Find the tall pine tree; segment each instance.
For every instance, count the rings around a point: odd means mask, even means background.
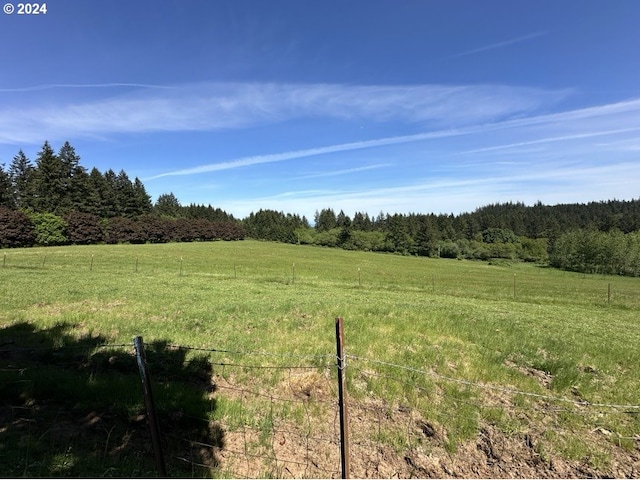
[[[136,211],[135,215],[142,215],[147,214],[151,211],[152,207],[151,198],[146,191],[145,187],[138,177],[135,177],[133,184],[133,190],[134,202]]]
[[[62,214],[70,209],[70,200],[66,189],[67,177],[65,170],[61,161],[55,154],[47,140],[40,151],[36,160],[36,169],[34,179],[34,191],[33,206],[36,212]]]
[[[9,173],[4,170],[4,165],[0,165],[0,205],[9,208],[15,208],[14,201],[13,192],[11,180]]]
[[[34,196],[33,187],[33,181],[35,172],[35,168],[21,149],[13,159],[8,171],[12,185],[12,191],[15,208],[28,208],[34,206],[30,204]]]

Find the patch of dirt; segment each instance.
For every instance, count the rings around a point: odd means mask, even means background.
[[[415,411],[403,405],[389,405],[378,399],[367,397],[361,401],[350,399],[348,407],[350,451],[350,475],[354,478],[573,478],[596,477],[635,478],[640,474],[640,437],[633,452],[609,443],[610,462],[608,467],[595,468],[589,458],[568,460],[549,452],[541,454],[540,442],[544,440],[545,425],[532,426],[527,432],[508,435],[492,424],[482,423],[476,436],[460,444],[453,453],[449,447],[446,427],[432,420],[423,418]],[[335,381],[314,371],[288,378],[278,390],[280,396],[288,391],[288,398],[294,402],[302,402],[311,413],[300,422],[288,421],[277,423],[267,432],[245,427],[224,431],[224,446],[216,454],[220,460],[219,468],[235,476],[252,478],[273,475],[282,478],[339,478],[341,474],[339,435],[339,419],[331,383]],[[596,429],[583,440],[597,444],[602,442],[606,432]],[[219,389],[216,395],[228,395],[224,387]],[[390,431],[400,435],[396,443]]]
[[[552,381],[553,377],[550,373],[528,366],[519,365],[513,361],[507,360],[504,364],[508,367],[513,368],[525,375],[535,378],[544,388],[549,389]]]
[[[337,478],[341,476],[340,445],[340,426],[335,379],[329,371],[292,370],[273,387],[254,385],[249,381],[240,382],[229,376],[214,375],[205,364],[185,370],[183,358],[179,358],[180,376],[197,380],[196,387],[213,401],[224,397],[239,400],[243,409],[258,403],[286,413],[272,418],[257,411],[250,425],[231,425],[227,418],[212,423],[205,420],[209,410],[203,409],[199,418],[191,418],[178,410],[160,412],[159,417],[165,456],[172,472],[181,476],[224,473],[234,477]],[[481,421],[474,437],[456,445],[454,451],[445,419],[426,418],[406,405],[388,403],[367,393],[363,398],[348,398],[348,414],[351,478],[574,478],[595,477],[640,478],[640,436],[626,449],[616,444],[613,433],[603,427],[595,428],[581,438],[586,444],[603,446],[608,461],[599,463],[588,456],[575,460],[564,459],[557,452],[549,452],[545,437],[548,428],[553,428],[553,420],[531,421],[525,413],[515,412],[524,427],[509,434],[490,423]],[[36,439],[42,450],[42,459],[71,444],[86,447],[88,462],[99,462],[110,475],[125,461],[143,464],[138,474],[154,475],[153,449],[146,417],[142,411],[127,415],[109,408],[80,411],[76,405],[15,394],[0,402],[0,445],[3,437],[18,443],[21,438]],[[60,359],[60,368],[74,373],[93,366],[120,375],[137,373],[128,353],[105,352],[90,359],[72,357]],[[31,351],[17,348],[7,339],[0,354],[6,368],[35,360]],[[512,407],[507,394],[497,391],[487,391],[484,400],[508,410]],[[552,380],[551,375],[532,368],[520,367],[514,363],[508,365],[536,378],[547,388]],[[165,360],[178,353],[165,349],[160,357]],[[22,373],[17,369],[14,375],[22,382]],[[21,469],[16,474],[38,472]],[[27,383],[16,383],[26,390]]]

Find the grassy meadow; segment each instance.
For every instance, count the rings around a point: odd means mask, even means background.
[[[273,356],[251,357],[251,362],[288,365],[298,357],[335,355],[335,316],[345,318],[345,349],[349,356],[347,372],[349,394],[355,403],[375,400],[389,406],[408,405],[442,432],[440,444],[452,454],[488,424],[507,437],[533,438],[535,453],[545,462],[554,456],[588,464],[595,474],[620,473],[610,466],[636,450],[640,426],[640,279],[571,273],[525,263],[463,261],[401,256],[252,241],[181,244],[74,246],[4,250],[0,252],[0,350],[8,345],[45,345],[50,348],[91,340],[109,344],[131,344],[133,336],[143,335],[145,342],[241,352],[267,352]],[[58,453],[47,462],[28,461],[47,449],[44,432],[27,436],[29,429],[0,430],[0,464],[4,471],[15,456],[21,458],[8,473],[32,475],[85,474],[112,476],[148,475],[144,470],[118,470],[106,461],[108,445],[95,444],[100,460],[95,470],[79,468],[71,453]],[[17,360],[4,361],[3,415],[17,422],[16,405],[26,399],[11,397],[11,387],[22,381],[12,369]],[[236,380],[264,387],[278,383],[277,372],[250,370]],[[388,444],[400,453],[408,446],[391,429],[372,432],[368,440]],[[233,423],[233,400],[221,398],[205,415],[226,416],[227,424]],[[118,395],[131,388],[130,411],[140,407],[139,382],[132,374],[132,387],[123,386]],[[195,360],[198,353],[187,351],[179,361]],[[38,332],[56,332],[60,335],[37,339]],[[109,388],[104,387],[96,397],[108,398]],[[281,415],[297,418],[294,409]]]

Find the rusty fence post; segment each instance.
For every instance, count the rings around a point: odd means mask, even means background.
[[[349,446],[348,421],[346,399],[346,377],[345,373],[346,361],[344,353],[344,343],[343,320],[342,316],[335,319],[336,327],[337,355],[338,389],[339,399],[340,429],[340,446],[342,473],[342,479],[348,479],[350,474],[349,463]]]
[[[160,441],[160,432],[153,399],[150,380],[142,336],[136,336],[134,339],[134,345],[136,353],[136,358],[142,382],[144,400],[147,413],[147,419],[148,421],[158,474],[161,477],[167,477],[166,468]]]

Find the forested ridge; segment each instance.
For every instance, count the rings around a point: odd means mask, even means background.
[[[161,194],[153,204],[140,179],[130,180],[126,172],[88,170],[82,166],[74,148],[67,142],[56,153],[46,141],[33,164],[20,150],[9,166],[0,165],[0,247],[93,243],[133,243],[181,241],[234,240],[247,237],[273,241],[423,256],[488,260],[497,259],[531,261],[577,271],[640,276],[640,200],[612,200],[578,204],[544,205],[539,202],[532,206],[510,202],[483,206],[473,212],[456,215],[415,213],[407,214],[380,213],[374,217],[358,211],[351,217],[328,207],[316,212],[312,224],[306,217],[296,214],[261,209],[240,221],[219,208],[192,204],[184,207],[172,193]],[[418,205],[417,210],[428,211],[429,205]]]
[[[336,214],[333,209],[323,209],[316,212],[313,227],[305,217],[262,209],[243,220],[247,233],[250,237],[286,242],[318,245],[351,249],[436,257],[488,260],[499,259],[535,262],[576,271],[640,276],[640,200],[623,201],[610,200],[585,204],[569,204],[548,206],[538,203],[532,206],[511,202],[484,206],[471,213],[454,214],[395,214],[381,213],[374,217],[358,212],[351,218],[342,211]]]

